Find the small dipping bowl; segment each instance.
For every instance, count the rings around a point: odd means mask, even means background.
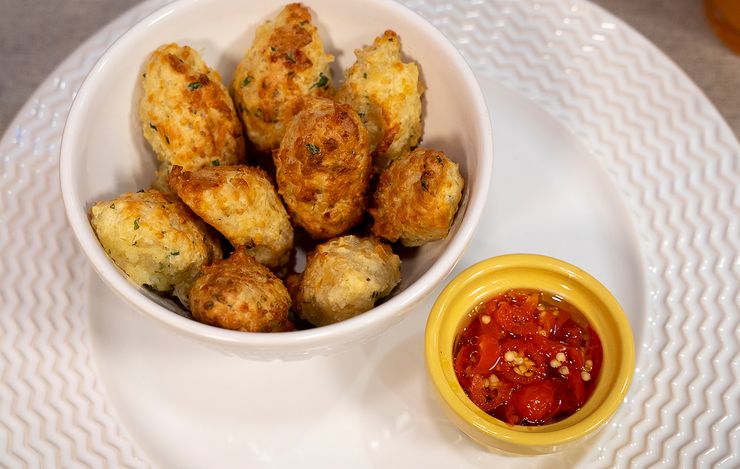
[[[529,254],[513,254],[491,258],[471,266],[454,278],[441,293],[433,306],[428,319],[425,336],[425,355],[428,371],[452,422],[474,441],[491,450],[516,454],[539,454],[560,451],[572,443],[582,441],[591,436],[612,417],[625,397],[633,375],[635,358],[633,338],[628,320],[618,302],[600,282],[579,268],[555,258]],[[579,410],[570,416],[554,423],[537,426],[512,425],[487,414],[469,399],[455,375],[453,350],[456,340],[471,320],[470,314],[475,307],[487,300],[513,289],[537,290],[550,293],[560,297],[581,312],[598,335],[603,346],[603,362],[593,393]]]

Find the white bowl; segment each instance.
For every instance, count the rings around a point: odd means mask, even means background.
[[[427,245],[402,258],[402,281],[393,297],[362,315],[330,326],[287,333],[248,333],[221,329],[196,322],[179,306],[129,282],[101,247],[89,223],[88,210],[94,202],[150,186],[157,163],[141,134],[136,115],[141,68],[150,53],[162,43],[176,42],[197,48],[209,65],[218,69],[227,85],[236,66],[253,39],[256,26],[277,14],[282,5],[271,0],[183,0],[163,7],[130,29],[106,51],[83,83],[72,106],[62,137],[60,169],[61,185],[68,218],[82,248],[103,280],[135,309],[179,333],[230,354],[255,359],[296,359],[334,352],[373,337],[398,321],[451,272],[470,240],[482,214],[491,177],[492,141],[489,118],[482,92],[472,72],[459,53],[441,33],[411,10],[390,0],[358,0],[349,5],[344,0],[309,0],[304,3],[310,8],[327,50],[337,58],[332,70],[338,82],[344,69],[354,62],[354,49],[367,45],[389,28],[400,35],[404,54],[418,63],[427,87],[424,105],[424,145],[443,150],[458,163],[466,183],[462,204],[448,239]]]

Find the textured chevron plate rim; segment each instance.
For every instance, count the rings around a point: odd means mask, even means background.
[[[585,467],[633,466],[638,467],[740,467],[740,296],[740,248],[738,186],[740,182],[740,145],[714,108],[682,72],[635,31],[601,9],[584,1],[432,1],[408,0],[404,3],[431,21],[455,43],[478,74],[492,78],[525,95],[562,122],[591,149],[614,180],[636,222],[647,261],[650,315],[631,396],[616,418],[614,435],[591,453]],[[57,178],[59,139],[68,108],[82,80],[105,49],[130,26],[167,1],[151,0],[134,8],[96,34],[60,65],[26,104],[0,142],[0,275],[0,463],[2,467],[68,466],[148,467],[148,462],[117,419],[96,375],[80,292],[85,290],[88,267],[64,219]]]

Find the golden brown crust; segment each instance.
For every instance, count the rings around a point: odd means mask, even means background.
[[[169,184],[185,204],[208,223],[219,231],[235,246],[245,246],[248,253],[256,257],[258,261],[271,268],[277,268],[287,264],[293,245],[293,226],[268,174],[260,168],[238,165],[228,166],[206,167],[193,172],[184,171],[179,167],[174,167],[169,178]]]
[[[376,171],[384,169],[390,162],[417,145],[422,137],[422,125],[421,121],[422,109],[421,99],[424,91],[424,86],[420,79],[418,66],[412,62],[406,63],[402,62],[400,38],[395,32],[388,30],[381,36],[377,37],[372,45],[355,51],[357,60],[345,73],[345,82],[337,92],[336,99],[340,102],[351,104],[367,128]]]
[[[253,43],[238,66],[231,87],[237,107],[250,139],[261,152],[268,152],[278,147],[288,122],[301,108],[301,97],[312,96],[329,96],[334,93],[329,66],[334,57],[325,52],[316,27],[312,24],[310,11],[302,4],[294,3],[286,6],[276,18],[258,27]]]
[[[443,152],[420,147],[393,162],[388,168],[381,173],[374,197],[374,206],[368,210],[375,220],[372,230],[373,234],[393,242],[399,240],[406,246],[418,246],[431,241],[445,238],[453,221],[461,199],[464,182],[459,172],[458,165],[447,158]]]
[[[91,224],[102,246],[114,262],[138,285],[150,285],[155,291],[171,292],[187,305],[187,292],[199,269],[222,256],[219,240],[206,224],[196,216],[181,201],[167,197],[155,189],[146,191],[123,194],[115,199],[98,202],[91,207]]]
[[[294,307],[302,318],[318,326],[326,325],[345,320],[367,311],[375,306],[376,301],[389,295],[400,281],[400,258],[394,254],[389,246],[372,237],[362,238],[353,235],[349,235],[333,239],[318,246],[308,256],[304,272],[299,276],[291,277],[289,281],[291,292],[294,296]]]
[[[339,104],[325,98],[315,98],[307,101],[306,108],[291,121],[278,151],[274,153],[278,190],[290,212],[294,223],[304,228],[313,238],[324,239],[342,234],[357,223],[362,217],[366,204],[366,192],[372,171],[372,161],[368,151],[367,132],[359,118],[350,106]]]
[[[278,332],[294,330],[287,316],[291,300],[283,283],[268,269],[257,261],[240,246],[228,259],[216,262],[209,266],[204,267],[190,290],[190,308],[193,318],[200,322],[227,329],[251,332]]]
[[[166,44],[154,51],[145,66],[141,81],[143,92],[139,105],[139,117],[144,135],[161,163],[154,186],[167,191],[166,181],[170,168],[176,164],[187,170],[194,170],[213,164],[235,164],[243,161],[245,154],[245,142],[241,123],[238,119],[234,105],[217,71],[209,68],[194,49],[176,44]]]

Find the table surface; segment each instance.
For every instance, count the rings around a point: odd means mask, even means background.
[[[84,40],[117,16],[139,2],[138,0],[45,0],[2,0],[3,13],[0,17],[0,66],[4,77],[0,82],[0,134],[4,132],[16,114],[34,91],[63,59],[73,52]],[[737,90],[740,73],[740,56],[732,53],[714,36],[704,17],[701,0],[593,0],[599,5],[626,21],[655,44],[688,74],[720,111],[736,134],[740,136],[740,94]]]

